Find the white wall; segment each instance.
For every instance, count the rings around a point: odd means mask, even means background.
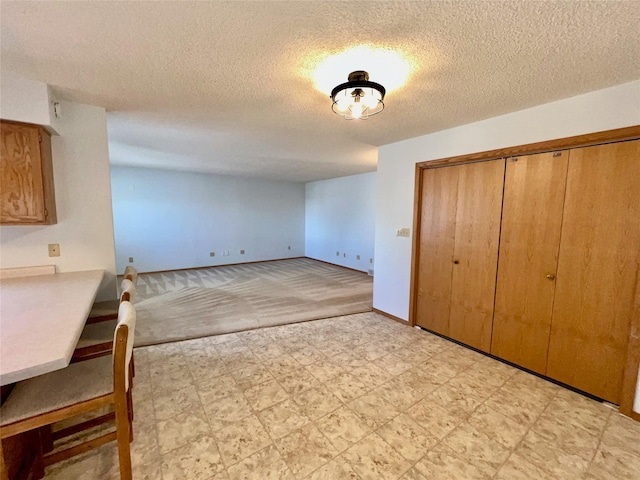
[[[377,174],[377,190],[375,238],[376,266],[374,286],[374,307],[403,319],[408,319],[409,301],[411,249],[411,239],[394,236],[398,227],[412,227],[413,215],[415,164],[419,162],[512,146],[631,126],[640,124],[640,80],[628,83],[447,130],[380,147]]]
[[[375,220],[375,194],[376,172],[307,183],[306,187],[305,256],[366,272],[373,268]]]
[[[128,263],[128,257],[134,257],[133,264],[141,271],[157,271],[297,257],[304,255],[304,184],[198,173],[115,166],[111,170],[112,180],[117,268],[121,271]],[[230,256],[222,256],[222,250],[229,250]],[[208,256],[212,250],[216,257]],[[246,254],[239,254],[242,248]]]
[[[58,223],[54,225],[36,226],[0,226],[0,267],[10,267],[55,264],[59,272],[101,269],[106,271],[105,279],[98,295],[99,300],[115,298],[117,294],[115,286],[115,261],[108,151],[106,113],[103,108],[66,102],[61,102],[65,115],[55,124],[59,136],[52,136],[52,151],[57,217]],[[60,244],[60,257],[48,257],[48,246],[51,242]],[[19,97],[19,93],[2,89],[2,97],[14,94]],[[14,120],[33,122],[33,118],[14,118]],[[22,100],[28,103],[28,97]]]

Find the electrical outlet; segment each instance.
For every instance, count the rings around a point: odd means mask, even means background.
[[[245,250],[243,248],[241,251],[240,249],[240,254],[245,254]]]
[[[360,255],[357,255],[356,258],[358,260],[360,260]]]
[[[288,250],[291,250],[291,246],[288,246]]]
[[[215,252],[210,252],[210,257],[215,257]]]
[[[133,257],[129,257],[128,261],[129,263],[133,263],[134,262],[134,258]]]
[[[338,251],[336,251],[336,256],[339,256],[340,254],[340,252]]]
[[[370,264],[374,263],[373,262],[373,258],[370,258]]]
[[[49,257],[59,257],[60,255],[60,248],[59,244],[48,244],[48,247]]]
[[[343,257],[346,258],[346,253],[343,253]]]

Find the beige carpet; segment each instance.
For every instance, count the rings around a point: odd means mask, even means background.
[[[215,267],[140,275],[137,284],[138,297],[136,302],[137,320],[135,346],[142,346],[257,328],[305,321],[342,315],[372,311],[373,280],[368,275],[309,259],[302,258],[243,265]]]

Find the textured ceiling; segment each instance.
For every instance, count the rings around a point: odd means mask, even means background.
[[[272,2],[96,2],[16,2],[1,1],[1,67],[54,86],[59,98],[106,107],[109,112],[110,155],[112,163],[305,181],[375,171],[378,146],[640,78],[640,11],[637,1],[572,1]],[[346,121],[331,112],[328,90],[322,93],[313,86],[312,69],[329,55],[362,44],[397,50],[411,61],[412,70],[405,86],[387,94],[385,112],[366,121]],[[344,82],[349,71],[335,71],[335,84]]]

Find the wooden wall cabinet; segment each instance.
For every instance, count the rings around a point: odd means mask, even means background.
[[[50,135],[42,126],[12,122],[1,120],[0,125],[1,136],[0,141],[0,225],[47,225],[56,223],[56,213]]]

